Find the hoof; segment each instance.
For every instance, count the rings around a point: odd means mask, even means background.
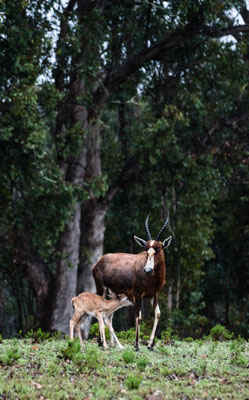
[[[149,351],[154,351],[154,348],[152,347],[147,347]]]

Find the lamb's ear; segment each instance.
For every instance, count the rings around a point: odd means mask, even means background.
[[[169,236],[168,238],[164,240],[162,244],[163,244],[163,249],[167,248],[170,244],[172,239],[172,236]]]
[[[147,243],[146,241],[142,239],[137,237],[137,236],[134,235],[134,238],[137,243],[142,247],[146,247]]]

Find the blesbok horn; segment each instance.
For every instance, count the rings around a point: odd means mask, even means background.
[[[168,215],[164,224],[158,234],[156,238],[156,240],[157,242],[159,238],[163,231],[167,225],[169,220],[169,215]]]
[[[149,213],[145,222],[145,226],[148,237],[148,240],[152,240],[152,237],[149,229],[148,222],[150,214],[151,213]]]

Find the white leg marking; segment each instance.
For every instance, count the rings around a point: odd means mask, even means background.
[[[152,331],[149,342],[148,347],[152,347],[154,343],[154,341],[156,330],[160,316],[160,309],[158,304],[155,309],[155,316],[154,323]]]
[[[105,325],[103,320],[102,315],[96,315],[97,318],[99,323],[99,329],[101,338],[103,345],[103,346],[105,349],[108,348],[106,341],[105,334]]]
[[[112,313],[109,317],[109,320],[107,317],[107,325],[110,332],[110,345],[113,346],[114,346],[114,337],[112,332],[114,331],[113,329],[112,322],[113,318],[113,314]],[[112,329],[110,330],[108,323],[108,319],[110,323]]]
[[[114,338],[119,348],[123,349],[124,348],[119,341],[117,337],[111,324],[110,318],[109,320],[107,317],[106,323],[107,321],[108,330],[109,328],[111,338]]]

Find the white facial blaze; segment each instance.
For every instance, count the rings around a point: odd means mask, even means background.
[[[152,272],[154,268],[154,258],[155,250],[151,247],[150,247],[147,252],[148,258],[147,256],[147,260],[144,270],[147,274],[148,273]],[[153,240],[151,246],[152,246],[154,242]]]

